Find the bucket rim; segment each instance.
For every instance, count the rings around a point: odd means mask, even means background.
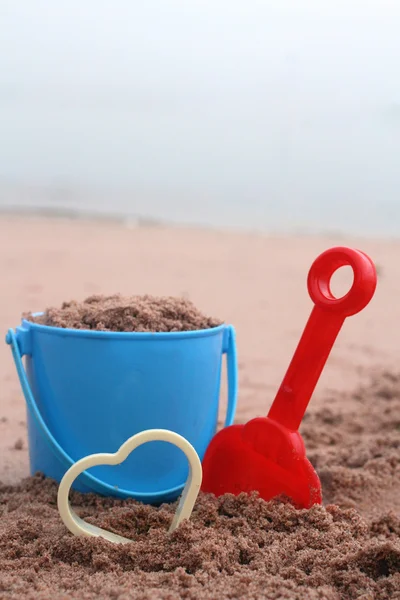
[[[223,323],[218,326],[205,329],[173,332],[124,332],[106,331],[86,329],[82,329],[64,328],[45,325],[22,319],[21,322],[23,328],[61,336],[93,337],[100,338],[127,339],[142,339],[146,340],[162,339],[166,340],[201,337],[208,337],[221,333],[227,328],[233,326]],[[45,312],[34,312],[32,316],[41,316]]]

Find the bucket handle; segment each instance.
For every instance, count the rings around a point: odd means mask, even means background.
[[[29,384],[22,360],[24,352],[20,350],[16,334],[13,329],[9,329],[6,338],[6,343],[11,346],[12,353],[22,390],[30,413],[43,433],[48,444],[59,460],[64,465],[66,472],[76,461],[69,456],[56,440],[45,422],[38,407]],[[237,397],[237,360],[235,336],[235,331],[233,326],[226,326],[224,333],[223,354],[227,354],[228,396],[228,401],[227,412],[224,426],[228,426],[232,424],[234,419],[236,409]],[[94,491],[102,495],[115,495],[115,488],[95,477],[88,472],[84,472],[79,476],[82,484]],[[126,490],[119,489],[118,492],[119,497],[129,498],[134,496]]]
[[[227,357],[228,396],[227,407],[227,411],[224,426],[225,427],[232,425],[234,421],[236,411],[238,390],[238,372],[237,361],[236,338],[235,328],[231,325],[225,326],[224,337],[223,353],[226,353]]]

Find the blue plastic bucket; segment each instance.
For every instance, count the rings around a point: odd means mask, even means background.
[[[232,424],[235,414],[237,395],[237,365],[234,327],[224,325],[210,329],[186,332],[156,333],[103,332],[99,331],[66,329],[45,326],[23,320],[21,327],[8,331],[6,342],[10,344],[26,402],[31,473],[40,472],[59,481],[72,464],[86,455],[102,452],[116,452],[126,439],[143,430],[155,428],[172,430],[185,437],[195,448],[201,459],[217,428],[222,358],[223,353],[227,354],[228,390],[228,404],[225,426]],[[78,490],[122,497],[132,497],[143,502],[154,504],[174,500],[181,493],[188,474],[187,460],[179,449],[163,442],[151,442],[134,451],[122,464],[114,467],[100,465],[81,475],[74,486]],[[21,361],[25,355],[26,372]]]

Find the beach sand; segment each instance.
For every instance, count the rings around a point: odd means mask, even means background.
[[[377,263],[378,285],[374,299],[363,312],[346,320],[312,399],[302,429],[309,457],[321,477],[325,504],[334,503],[340,507],[317,508],[294,514],[291,509],[243,499],[233,506],[229,498],[220,505],[201,496],[192,522],[174,538],[178,558],[164,566],[171,544],[164,531],[169,514],[106,500],[76,500],[96,522],[110,521],[123,535],[126,527],[142,546],[121,551],[91,540],[74,540],[59,521],[55,503],[55,484],[30,479],[16,488],[0,487],[0,502],[6,509],[0,535],[5,579],[2,590],[6,598],[81,598],[83,586],[87,598],[181,598],[270,597],[294,599],[400,598],[400,462],[400,379],[397,375],[400,352],[399,323],[399,271],[400,241],[358,240],[331,236],[311,237],[280,237],[176,228],[126,226],[116,223],[2,217],[0,222],[3,292],[0,298],[0,321],[4,333],[19,324],[21,313],[59,305],[64,301],[101,293],[186,295],[203,311],[236,326],[239,358],[239,394],[237,420],[242,422],[267,412],[291,358],[312,307],[305,285],[309,268],[321,251],[339,244],[363,249]],[[9,349],[4,342],[0,347],[2,390],[0,404],[0,482],[13,485],[28,475],[25,407]],[[348,272],[335,277],[334,292],[348,290]],[[157,551],[162,558],[151,567],[143,563],[143,554]],[[144,520],[144,531],[151,527],[149,538],[138,530],[137,514]],[[217,530],[205,535],[213,512]]]
[[[41,218],[1,217],[0,222],[0,258],[3,283],[0,299],[0,325],[4,335],[9,327],[17,326],[24,311],[39,311],[71,299],[82,299],[91,294],[120,292],[124,294],[187,295],[201,310],[235,325],[237,332],[240,390],[237,419],[243,421],[253,416],[266,414],[288,365],[312,306],[306,287],[308,269],[320,252],[334,245],[348,245],[361,248],[370,255],[378,266],[379,280],[375,297],[365,311],[346,321],[319,382],[310,410],[317,410],[329,390],[350,390],[368,377],[374,368],[397,369],[400,352],[398,325],[400,321],[400,242],[360,240],[337,237],[274,237],[262,235],[175,228],[125,226],[117,223],[56,220]],[[0,481],[15,482],[28,473],[25,408],[9,347],[4,342],[0,347],[0,379],[2,383],[0,408]],[[345,290],[346,274],[344,268],[342,280],[338,277],[338,289]]]

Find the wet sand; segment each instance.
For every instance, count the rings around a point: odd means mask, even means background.
[[[305,287],[309,267],[318,254],[333,245],[349,245],[366,251],[377,264],[379,277],[376,295],[364,312],[347,320],[323,374],[301,428],[310,459],[321,477],[325,507],[299,512],[287,506],[244,498],[237,501],[199,497],[193,518],[170,539],[165,532],[173,507],[158,509],[106,499],[74,496],[82,516],[135,539],[135,545],[119,549],[105,542],[73,539],[60,522],[55,505],[56,485],[38,478],[19,483],[28,473],[25,408],[8,346],[0,345],[2,391],[0,405],[0,504],[4,509],[0,527],[2,598],[195,598],[270,597],[294,599],[400,598],[400,548],[398,543],[400,504],[399,422],[400,380],[397,374],[400,343],[396,327],[400,316],[398,265],[400,242],[331,238],[291,238],[171,228],[131,228],[117,224],[9,217],[0,219],[0,256],[4,284],[0,302],[0,321],[5,335],[7,328],[17,326],[24,311],[38,311],[93,294],[123,294],[186,295],[200,310],[234,324],[237,330],[240,386],[237,421],[266,413],[288,365],[312,306]],[[349,273],[336,277],[333,288],[338,295],[349,287]],[[169,558],[172,543],[175,559]]]

